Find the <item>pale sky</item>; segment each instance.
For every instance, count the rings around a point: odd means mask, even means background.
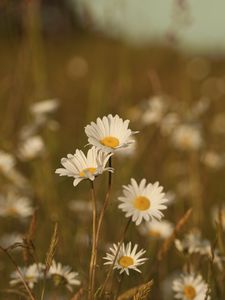
[[[179,37],[180,45],[183,49],[191,49],[196,51],[219,52],[225,53],[225,0],[186,0],[189,8],[189,14],[179,13],[175,16],[191,17],[191,24],[187,25],[181,21],[172,22],[173,9],[175,0],[69,0],[79,5],[81,12],[84,6],[92,16],[97,27],[108,34],[117,36],[122,38],[141,43],[154,40],[163,41],[168,31],[172,31]]]

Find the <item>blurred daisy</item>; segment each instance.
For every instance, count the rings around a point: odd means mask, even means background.
[[[67,158],[62,158],[61,163],[64,168],[60,168],[56,169],[56,173],[62,176],[74,177],[73,185],[76,186],[84,179],[88,179],[94,181],[95,177],[101,174],[105,171],[113,172],[112,168],[105,167],[108,161],[112,154],[107,154],[99,150],[95,147],[93,147],[87,151],[87,156],[80,150],[76,150],[74,155],[68,153]]]
[[[123,192],[124,196],[117,198],[123,203],[118,206],[124,213],[126,217],[132,217],[132,221],[138,225],[142,222],[143,218],[145,221],[158,220],[162,218],[163,214],[160,210],[164,210],[167,208],[164,204],[168,201],[167,200],[164,193],[162,193],[163,187],[157,182],[153,184],[150,183],[146,185],[146,179],[142,179],[139,185],[132,177],[131,182],[128,186],[123,186]]]
[[[186,234],[182,240],[175,239],[175,245],[179,252],[188,253],[190,254],[195,253],[200,253],[200,254],[204,252],[206,248],[210,246],[210,242],[208,240],[204,240],[202,239],[200,231],[196,229],[195,231],[195,229],[190,232],[191,233]]]
[[[88,141],[89,143],[106,152],[114,152],[119,149],[128,147],[135,141],[131,139],[133,133],[137,133],[132,131],[128,127],[130,121],[128,120],[123,121],[118,115],[112,116],[111,114],[102,118],[102,119],[98,118],[95,123],[93,122],[85,127],[85,132],[88,137]]]
[[[140,233],[146,236],[150,236],[151,238],[162,239],[166,239],[172,235],[174,229],[174,225],[168,221],[164,220],[160,221],[161,222],[154,220],[150,222],[145,222],[140,228]]]
[[[25,161],[34,159],[35,158],[40,156],[44,153],[45,147],[44,142],[41,136],[35,135],[37,136],[32,136],[26,139],[20,146],[18,152],[19,150],[19,155],[20,159]]]
[[[208,286],[203,279],[201,275],[187,274],[181,274],[180,278],[176,279],[173,281],[172,288],[175,294],[175,298],[177,299],[188,300],[208,300],[210,299],[209,295],[207,298]]]
[[[71,267],[67,266],[64,266],[60,263],[56,263],[54,260],[49,270],[49,274],[51,278],[52,278],[55,285],[56,286],[62,285],[66,287],[68,290],[72,292],[73,288],[71,287],[75,285],[80,285],[81,282],[77,279],[78,275],[78,273],[77,272],[73,272],[71,271]]]
[[[46,100],[37,102],[31,105],[30,108],[31,113],[37,116],[38,115],[44,115],[48,114],[53,113],[58,109],[59,105],[59,100],[57,99],[48,99]]]
[[[166,111],[167,106],[165,101],[164,96],[160,95],[156,95],[149,99],[147,103],[147,107],[146,107],[144,112],[142,116],[142,120],[143,124],[147,125],[156,123],[160,123],[163,118]]]
[[[92,212],[92,203],[90,201],[80,200],[73,200],[68,203],[68,207],[71,211],[79,213],[82,218],[83,214],[88,214]]]
[[[44,266],[43,264],[33,264],[27,267],[21,267],[20,270],[22,274],[24,279],[30,288],[33,289],[35,284],[37,283],[39,279],[43,278],[43,274]],[[15,271],[9,276],[11,277],[10,284],[10,285],[14,286],[22,283],[20,276],[19,276],[17,271]]]
[[[1,196],[0,197],[0,216],[5,217],[11,216],[10,217],[24,218],[28,217],[32,215],[34,210],[28,198],[18,196],[12,193],[9,193],[6,198]]]
[[[171,134],[173,131],[178,125],[180,120],[178,114],[176,113],[171,112],[171,113],[166,114],[162,120],[161,119],[160,127],[162,134],[167,136]]]
[[[106,265],[112,265],[114,261],[115,257],[116,257],[115,263],[113,269],[115,269],[119,270],[121,275],[124,271],[128,276],[129,274],[129,270],[134,270],[140,273],[142,272],[137,268],[141,265],[148,259],[146,258],[141,258],[146,251],[142,249],[141,250],[137,252],[138,245],[136,243],[133,248],[132,250],[132,245],[130,241],[126,246],[123,242],[120,248],[117,257],[116,256],[118,249],[119,243],[118,245],[114,244],[113,243],[113,247],[109,248],[111,253],[106,253],[106,257],[102,258],[108,261],[103,264]]]
[[[15,158],[10,154],[6,152],[0,150],[0,171],[3,171],[1,172],[6,173],[12,170],[14,167],[16,163]]]
[[[220,169],[224,167],[225,159],[224,155],[220,155],[217,153],[213,151],[209,151],[205,153],[202,158],[202,162],[208,167],[212,169]]]
[[[174,129],[172,137],[173,145],[174,143],[175,147],[181,150],[197,150],[202,146],[203,142],[202,136],[200,131],[198,127],[186,124],[183,124]]]
[[[0,246],[4,248],[7,248],[17,243],[23,243],[23,238],[22,234],[15,232],[14,233],[6,234],[5,233],[2,237],[1,235],[0,242]],[[14,248],[18,250],[22,248],[20,247],[16,247],[17,248]]]

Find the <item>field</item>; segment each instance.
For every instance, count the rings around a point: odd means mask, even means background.
[[[225,300],[225,204],[224,200],[225,152],[225,61],[223,57],[179,53],[176,49],[157,46],[134,47],[109,39],[97,33],[88,33],[80,29],[60,35],[49,36],[40,33],[34,18],[25,17],[26,31],[20,34],[11,30],[0,39],[0,116],[1,120],[0,137],[0,299],[50,299],[55,300],[60,299],[142,299],[171,300],[177,292],[173,282],[183,274],[194,277],[180,287],[182,295],[176,299],[191,300]],[[132,145],[114,153],[107,163],[112,163],[113,173],[106,171],[93,179],[91,169],[80,171],[79,177],[87,178],[74,187],[72,178],[60,176],[54,172],[60,167],[61,158],[80,149],[86,153],[90,147],[84,128],[93,121],[109,114],[130,120],[129,128],[139,133],[131,134],[135,141]],[[168,200],[160,223],[153,227],[141,220],[141,224],[137,225],[117,206],[122,202],[117,199],[123,195],[123,185],[128,185],[132,177],[139,183],[144,178],[152,184],[158,181],[164,193],[153,185],[148,209],[153,208],[161,198]],[[138,250],[145,249],[144,258],[149,258],[137,267],[142,273],[129,269],[130,260],[120,263],[122,244],[131,241],[133,246],[138,243]],[[104,265],[106,254],[113,243],[118,244],[119,251],[111,265]],[[60,262],[78,274],[75,281],[69,279],[67,271],[54,271],[54,262]],[[33,270],[29,275],[20,267],[33,265]],[[101,213],[103,217],[98,240],[96,235]],[[141,202],[139,212],[147,211],[145,202]],[[15,270],[17,282],[12,282],[12,274]],[[197,283],[192,280],[197,275],[202,276]],[[93,212],[97,214],[97,218],[93,224]],[[123,256],[132,259],[125,250]],[[113,271],[112,264],[119,267]],[[197,290],[196,285],[202,287],[201,291]],[[96,209],[91,205],[96,202]],[[34,105],[43,102],[39,107]]]

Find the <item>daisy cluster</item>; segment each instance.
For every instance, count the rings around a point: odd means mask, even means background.
[[[61,176],[73,177],[73,185],[77,186],[81,181],[86,180],[93,181],[104,172],[115,172],[111,165],[112,157],[118,153],[120,154],[124,151],[128,151],[135,143],[134,135],[138,131],[132,131],[129,127],[129,120],[124,120],[117,115],[113,116],[111,114],[101,119],[97,118],[96,122],[92,122],[85,127],[85,132],[88,138],[88,142],[91,147],[86,154],[80,149],[76,149],[74,154],[69,154],[60,160],[63,168],[58,168],[55,172]],[[153,226],[154,222],[160,223],[163,216],[163,212],[166,208],[167,199],[162,187],[159,182],[151,183],[143,178],[139,183],[133,178],[131,178],[130,184],[123,186],[122,194],[118,199],[120,203],[117,207],[124,212],[126,218],[128,218],[138,226],[142,223],[146,226]],[[129,276],[129,270],[141,271],[137,268],[146,261],[146,258],[141,258],[146,251],[142,249],[137,251],[138,245],[136,244],[132,247],[131,241],[126,244],[114,244],[109,253],[103,258],[107,260],[104,265],[112,265],[114,269],[118,269],[120,274],[124,272]],[[172,229],[168,231],[167,236],[172,233]]]

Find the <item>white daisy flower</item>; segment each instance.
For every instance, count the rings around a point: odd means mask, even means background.
[[[128,147],[134,142],[131,138],[133,133],[137,133],[132,131],[128,127],[130,121],[128,120],[123,121],[118,115],[112,116],[111,114],[102,118],[102,119],[98,118],[95,123],[93,122],[85,127],[85,132],[88,137],[88,141],[89,143],[106,152],[114,152],[119,149]]]
[[[10,154],[4,151],[1,151],[0,149],[0,171],[1,171],[6,174],[14,169],[16,162],[14,157]]]
[[[59,100],[57,99],[49,99],[45,100],[33,103],[30,108],[31,113],[35,115],[44,115],[52,113],[56,111],[59,106]]]
[[[43,264],[33,264],[27,267],[20,267],[20,270],[24,279],[30,288],[33,289],[34,285],[38,282],[38,280],[43,278],[43,274],[44,266]],[[17,271],[15,271],[9,276],[11,277],[10,284],[10,285],[14,286],[22,283],[21,279]]]
[[[49,270],[49,274],[53,281],[56,286],[62,285],[66,286],[67,289],[72,292],[73,288],[71,287],[75,285],[80,285],[81,282],[77,279],[78,275],[78,273],[77,272],[73,272],[71,271],[71,267],[67,266],[63,266],[61,263],[57,263],[53,260],[52,264]]]
[[[95,147],[88,150],[86,157],[82,150],[76,150],[74,155],[68,153],[67,158],[62,158],[61,163],[64,168],[58,168],[55,172],[61,176],[68,176],[74,178],[73,185],[76,186],[84,179],[88,179],[94,181],[95,177],[101,174],[105,171],[113,172],[112,168],[105,167],[108,161],[112,154],[107,154],[103,152]]]
[[[224,154],[222,155],[219,154],[214,151],[208,151],[203,155],[202,159],[202,162],[208,167],[212,169],[218,170],[219,169],[223,168],[225,163],[225,158]]]
[[[10,217],[24,218],[28,217],[32,215],[34,210],[31,204],[29,199],[25,197],[21,197],[16,195],[12,193],[9,193],[6,198],[1,196],[0,197],[0,216],[5,217],[11,216]]]
[[[156,95],[154,96],[148,100],[146,109],[145,110],[142,116],[142,120],[143,124],[147,125],[156,123],[160,123],[164,116],[167,108],[165,96],[161,95]]]
[[[208,290],[208,286],[203,279],[201,275],[187,274],[181,274],[180,278],[174,280],[173,283],[172,288],[175,294],[175,298],[177,299],[186,300],[209,300],[210,298],[209,296],[206,298]]]
[[[140,228],[140,233],[146,236],[148,236],[152,238],[161,239],[165,239],[169,238],[172,234],[174,229],[174,225],[168,221],[165,220],[159,221],[154,220],[150,222],[145,222]]]
[[[162,193],[163,188],[157,181],[153,184],[150,183],[146,185],[146,179],[142,179],[139,185],[132,177],[131,182],[128,186],[123,186],[123,192],[124,196],[117,198],[123,203],[118,206],[124,213],[126,217],[132,217],[132,221],[138,225],[142,222],[143,218],[145,221],[158,220],[162,218],[163,214],[160,210],[164,210],[167,208],[164,204],[167,200],[164,193]]]
[[[203,139],[201,133],[201,132],[198,127],[192,125],[186,124],[182,124],[173,130],[172,140],[175,147],[181,150],[197,150],[201,147],[203,143]]]
[[[141,258],[146,251],[142,249],[141,250],[137,252],[138,245],[136,243],[133,248],[132,250],[132,245],[130,241],[126,246],[123,242],[120,248],[116,259],[115,262],[113,269],[117,269],[120,270],[121,275],[124,271],[128,276],[129,274],[129,270],[134,270],[140,273],[142,272],[137,268],[141,265],[148,259],[146,258]],[[109,248],[111,253],[106,253],[106,257],[102,258],[108,261],[103,264],[106,265],[112,265],[114,261],[115,257],[117,253],[119,244],[118,245],[114,244],[113,243],[113,247]]]
[[[4,235],[0,237],[0,246],[4,248],[7,248],[17,243],[23,243],[23,235],[19,233],[15,232],[14,233],[6,234],[4,234]],[[18,250],[22,248],[20,247],[16,247],[18,248],[14,248]]]
[[[26,139],[19,147],[19,155],[20,159],[25,161],[34,159],[35,158],[40,156],[44,153],[45,149],[44,141],[43,140],[41,136],[35,135],[37,136],[32,136]]]

